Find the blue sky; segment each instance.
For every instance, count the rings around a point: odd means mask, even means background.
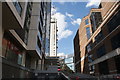
[[[88,14],[91,8],[95,8],[97,7],[99,3],[91,2],[93,0],[86,2],[64,2],[62,3],[58,2],[54,2],[53,1],[52,6],[54,6],[54,8],[52,8],[52,14],[55,14],[53,15],[57,18],[58,34],[58,55],[62,55],[74,53],[74,51],[73,40],[78,29],[82,18]]]

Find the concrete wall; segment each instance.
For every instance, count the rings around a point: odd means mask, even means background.
[[[21,15],[22,23],[23,25],[25,21],[26,12],[27,8],[27,4],[29,3],[24,2],[20,2],[21,6],[23,10]]]
[[[28,50],[36,50],[37,40],[38,29],[39,23],[40,13],[39,9],[40,11],[40,3],[33,3],[32,13],[31,17],[31,21],[29,31],[28,41],[28,45],[27,46]]]
[[[7,3],[2,3],[3,7],[2,6],[3,10],[2,10],[4,15],[2,16],[3,20],[2,18],[3,22],[3,25],[1,26],[5,28],[3,29],[10,30],[10,32],[12,35],[10,36],[13,36],[19,44],[25,48],[26,50],[26,45],[21,38],[15,31],[14,29],[18,30],[16,29],[22,29],[24,25],[26,12],[27,4],[28,3],[22,2],[20,3],[22,8],[22,12],[21,16],[19,15],[15,7],[12,2],[5,2]]]
[[[25,15],[22,15],[20,16],[17,11],[14,5],[13,6],[13,2],[8,2],[4,3],[1,4],[3,4],[3,8],[4,16],[3,14],[4,19],[2,20],[5,22],[3,22],[5,26],[4,27],[5,29],[9,29],[7,28],[11,29],[15,28],[13,29],[18,28],[23,28],[24,24],[24,22],[23,22],[21,17],[23,17],[21,16],[25,17]],[[23,9],[24,9],[24,8],[23,7]],[[24,10],[23,11],[24,13]],[[24,19],[23,18],[23,20],[24,20]],[[10,23],[11,22],[13,23]],[[7,24],[6,25],[6,23],[7,23]]]

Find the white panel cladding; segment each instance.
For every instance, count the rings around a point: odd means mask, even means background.
[[[51,21],[50,36],[50,56],[57,56],[57,22],[55,18],[52,18]]]

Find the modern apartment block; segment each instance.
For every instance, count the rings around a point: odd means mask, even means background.
[[[54,16],[53,14],[51,18],[51,22],[50,35],[50,56],[57,56],[57,21],[55,17]]]
[[[44,64],[46,53],[50,52],[49,51],[49,34],[50,36],[49,29],[50,29],[51,3],[49,2],[21,2],[15,1],[17,2],[0,2],[0,12],[2,15],[2,26],[0,26],[0,38],[2,42],[1,44],[0,42],[0,47],[2,47],[0,51],[0,58],[2,58],[2,78],[30,78],[34,76],[34,70],[44,70]]]
[[[80,70],[79,69],[77,70],[75,71],[77,72],[89,74],[99,76],[103,75],[107,75],[120,74],[120,2],[118,1],[114,2],[101,2],[98,8],[91,9],[90,13],[85,17],[82,20],[79,28],[74,40],[74,48],[75,60],[75,65],[77,65],[77,66],[75,66],[76,70],[78,67],[79,66]],[[80,62],[80,64],[78,65],[78,63]],[[77,56],[80,55],[79,57]]]

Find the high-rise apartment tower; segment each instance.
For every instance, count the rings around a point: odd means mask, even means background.
[[[50,35],[50,56],[57,56],[57,21],[55,17],[53,16],[52,15],[51,22]]]

